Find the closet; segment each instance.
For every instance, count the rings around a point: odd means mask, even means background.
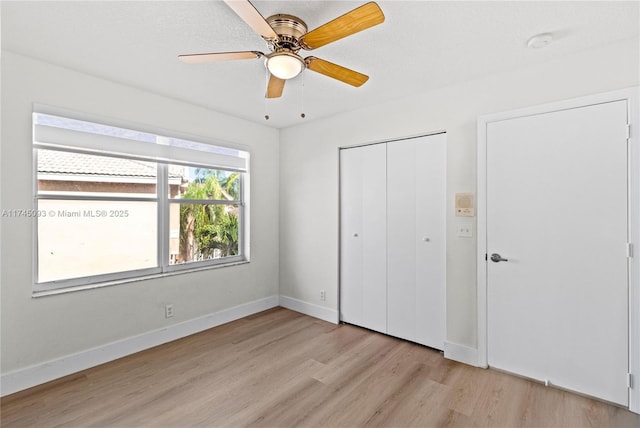
[[[445,338],[446,206],[446,134],[438,134],[358,147],[340,149],[340,320],[442,350]]]

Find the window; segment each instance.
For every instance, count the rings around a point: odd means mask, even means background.
[[[36,223],[35,280],[34,292],[88,285],[101,285],[139,277],[247,261],[245,220],[247,213],[248,152],[149,133],[40,113],[34,113],[34,147]]]
[[[237,256],[239,252],[239,214],[241,206],[240,193],[240,174],[236,172],[190,167],[179,167],[171,165],[177,170],[181,170],[182,185],[180,189],[169,192],[169,214],[171,249],[169,264],[176,264]]]

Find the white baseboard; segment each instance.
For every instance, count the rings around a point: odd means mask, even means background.
[[[165,343],[182,338],[213,327],[278,306],[279,297],[276,295],[243,304],[200,317],[135,336],[36,365],[4,374],[0,377],[0,396],[4,396],[92,367]]]
[[[444,346],[444,354],[445,358],[464,363],[476,367],[480,367],[478,357],[478,350],[474,348],[468,347],[464,345],[454,343],[445,341]]]
[[[339,323],[338,311],[293,298],[280,295],[280,306],[289,309],[332,323],[337,324]]]

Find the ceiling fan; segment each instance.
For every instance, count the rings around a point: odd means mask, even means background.
[[[295,16],[286,14],[276,14],[265,19],[248,0],[224,0],[227,5],[259,35],[267,42],[270,53],[266,54],[258,51],[222,52],[180,55],[179,60],[192,64],[232,60],[265,58],[265,65],[269,73],[269,80],[266,92],[266,98],[281,97],[286,80],[296,77],[306,68],[356,87],[360,86],[368,80],[369,76],[313,56],[303,58],[297,53],[301,50],[312,50],[382,23],[385,18],[379,6],[374,2],[367,3],[307,33],[307,26],[304,21]]]

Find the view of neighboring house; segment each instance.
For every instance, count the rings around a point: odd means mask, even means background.
[[[39,277],[40,282],[64,279],[70,276],[89,276],[113,272],[115,267],[121,271],[140,269],[157,265],[157,204],[154,200],[157,196],[157,164],[138,160],[49,150],[38,150],[37,156],[38,172],[38,194],[53,199],[39,199],[38,243]],[[180,204],[171,204],[170,208],[169,241],[170,260],[174,262],[178,261],[180,240]],[[169,172],[169,185],[168,194],[170,198],[179,198],[187,181],[186,168],[172,165]]]

